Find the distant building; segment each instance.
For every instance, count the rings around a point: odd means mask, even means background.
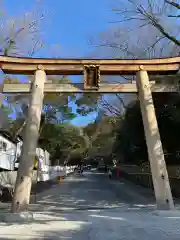
[[[0,130],[0,169],[3,170],[14,170],[18,168],[20,156],[21,154],[21,150],[23,142],[22,138],[18,136],[15,140],[12,137],[9,133],[9,132],[4,130]],[[34,167],[39,167],[40,170],[44,166],[50,165],[50,155],[48,151],[41,149],[43,148],[38,147],[37,149],[36,147],[36,157],[34,163]]]
[[[50,164],[50,155],[48,151],[43,149],[39,147],[37,148],[36,149],[36,155],[38,159],[39,167],[40,170],[43,166],[49,166]]]
[[[0,130],[0,169],[11,170],[13,171],[15,162],[20,154],[21,150],[21,145],[19,141],[21,140],[18,138],[15,140],[13,140],[11,135],[10,135],[8,131],[2,130]]]

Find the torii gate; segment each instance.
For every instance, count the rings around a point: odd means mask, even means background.
[[[179,90],[178,83],[172,83],[174,84],[150,82],[147,74],[156,75],[174,75],[179,71],[180,65],[180,57],[162,59],[142,60],[97,59],[54,59],[26,58],[8,57],[0,56],[0,67],[4,73],[11,74],[22,74],[35,75],[34,81],[30,83],[16,84],[4,84],[2,93],[31,93],[31,99],[29,109],[21,158],[16,181],[15,192],[12,207],[12,211],[23,211],[29,203],[31,186],[33,160],[35,155],[36,145],[38,137],[44,92],[77,92],[75,93],[86,92],[117,93],[138,93],[144,128],[149,158],[151,169],[154,188],[157,205],[159,209],[173,209],[174,205],[165,161],[152,97],[152,91],[157,92],[176,92]],[[46,82],[46,75],[84,75],[84,84],[55,84]],[[124,84],[109,84],[100,82],[100,75],[136,75],[136,82]]]

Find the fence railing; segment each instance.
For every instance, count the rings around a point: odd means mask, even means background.
[[[63,176],[62,177],[66,176],[74,171],[75,167],[69,166],[65,167],[59,166],[44,166],[42,169],[37,171],[38,170],[33,171],[32,181],[34,182],[34,183],[38,181],[44,182],[50,180],[52,180],[59,176]],[[3,171],[1,172],[0,173],[0,186],[9,187],[14,187],[17,175],[17,171]]]
[[[141,186],[149,188],[153,190],[153,186],[152,177],[151,173],[145,172],[136,171],[138,172],[129,171],[129,173],[127,167],[125,170],[122,166],[121,171],[121,176],[131,181],[136,184],[141,185]],[[180,176],[175,174],[175,176],[172,176],[169,172],[169,179],[171,187],[172,192],[174,196],[179,198],[180,196]]]
[[[42,169],[38,170],[38,178],[37,176],[38,181],[47,181],[55,178],[59,176],[63,176],[62,177],[66,176],[74,171],[75,167],[73,166],[64,166],[66,167],[60,166],[43,166]]]

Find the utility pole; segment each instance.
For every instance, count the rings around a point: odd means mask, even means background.
[[[156,200],[157,205],[158,209],[163,209],[167,210],[170,209],[174,209],[174,205],[168,175],[165,160],[159,131],[156,116],[152,95],[150,87],[149,79],[147,71],[144,71],[142,66],[136,77],[138,78],[136,80],[138,91],[142,116],[147,147],[152,176],[153,183]]]
[[[43,102],[44,92],[44,84],[46,80],[46,74],[44,70],[43,71],[43,66],[39,66],[35,73],[35,77],[31,87],[31,95],[29,107],[27,120],[25,128],[25,132],[23,140],[22,150],[17,175],[14,193],[12,204],[12,209],[11,209],[13,213],[18,212],[27,211],[30,199],[30,195],[32,182],[33,168],[34,158],[36,154],[36,148],[37,142],[39,135],[39,129]]]

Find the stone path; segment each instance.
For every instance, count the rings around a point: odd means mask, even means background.
[[[37,204],[31,206],[31,210],[36,213],[34,215],[34,220],[26,224],[14,223],[9,224],[5,223],[0,223],[0,239],[46,239],[53,240],[57,239],[70,240],[107,240],[111,239],[116,240],[135,240],[139,239],[146,240],[153,239],[164,240],[168,239],[175,240],[180,240],[180,213],[175,212],[165,213],[155,212],[153,198],[147,198],[137,188],[126,182],[114,182],[109,180],[106,175],[93,172],[86,172],[84,177],[80,177],[75,175],[71,176],[64,180],[62,184],[53,185],[53,188],[39,195]]]

